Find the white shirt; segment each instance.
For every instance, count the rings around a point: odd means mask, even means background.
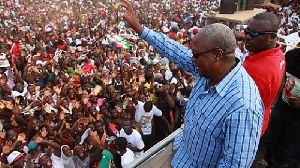
[[[63,168],[64,166],[62,161],[61,158],[56,156],[52,153],[50,159],[51,157],[53,168]]]
[[[125,149],[127,150],[121,157],[121,165],[123,168],[130,164],[131,163],[136,159],[135,156],[134,152],[128,148]]]
[[[129,144],[133,147],[135,147],[139,149],[143,149],[145,146],[140,133],[134,129],[133,130],[132,134],[130,135],[128,135],[124,132],[123,127],[120,131],[120,137],[122,137],[126,138],[126,139],[128,143]],[[136,158],[140,157],[143,153],[143,151],[139,152],[134,152]]]
[[[27,89],[28,85],[27,82],[24,81],[23,86],[23,92],[21,93],[17,91],[12,91],[12,93],[11,94],[13,98],[20,96],[25,97],[26,92],[27,94]]]
[[[151,123],[154,115],[157,116],[161,116],[163,111],[159,110],[154,104],[152,110],[149,112],[145,112],[144,107],[144,103],[140,101],[139,100],[137,105],[135,105],[136,110],[135,117],[135,121],[139,123],[141,127],[141,129],[143,133],[143,135],[150,135],[152,132],[152,125]]]

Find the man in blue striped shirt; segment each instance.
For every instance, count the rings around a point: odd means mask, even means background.
[[[171,164],[175,167],[201,167],[205,168],[210,167],[250,167],[254,159],[257,150],[262,127],[263,113],[264,108],[257,87],[252,79],[241,65],[240,61],[236,59],[234,53],[236,46],[236,41],[232,30],[227,26],[220,24],[214,24],[206,26],[200,29],[194,40],[192,51],[172,40],[162,33],[156,33],[145,27],[141,26],[135,16],[130,2],[125,0],[123,5],[126,13],[123,17],[136,32],[159,52],[176,64],[196,77],[196,84],[193,89],[189,98],[185,115],[185,123],[183,131],[176,140],[179,142],[179,148],[173,159]]]

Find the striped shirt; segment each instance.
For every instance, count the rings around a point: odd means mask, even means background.
[[[184,127],[183,131],[176,140],[179,141],[179,148],[173,159],[171,164],[175,167],[183,168],[184,167],[202,167],[206,168],[211,167],[250,167],[254,159],[258,146],[262,125],[264,108],[257,87],[252,79],[241,65],[238,59],[235,68],[219,83],[207,90],[206,87],[209,83],[209,79],[199,76],[195,64],[191,61],[192,52],[185,47],[167,37],[161,33],[156,33],[145,27],[139,37],[144,39],[160,53],[196,77],[196,83],[190,95],[186,110]]]

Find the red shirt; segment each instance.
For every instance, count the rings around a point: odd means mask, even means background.
[[[248,73],[252,78],[256,84],[258,88],[263,102],[265,107],[263,126],[261,136],[264,134],[268,126],[270,116],[271,106],[272,103],[276,97],[277,93],[281,86],[286,64],[284,55],[281,49],[279,44],[277,44],[276,48],[271,49],[260,52],[255,54],[251,53],[245,60],[243,65]]]

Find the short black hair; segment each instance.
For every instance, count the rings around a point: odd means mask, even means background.
[[[121,149],[126,149],[127,145],[127,141],[126,138],[122,137],[118,137],[115,141],[116,145]]]
[[[125,122],[129,121],[131,123],[132,122],[130,118],[125,117],[123,118],[122,119],[122,123]]]
[[[265,12],[257,14],[252,18],[256,20],[270,21],[270,24],[268,24],[270,29],[269,31],[272,31],[277,32],[277,29],[278,31],[280,25],[280,21],[276,14],[269,12]]]
[[[150,112],[152,110],[153,106],[153,102],[151,101],[146,101],[144,104],[144,109],[146,112]]]

